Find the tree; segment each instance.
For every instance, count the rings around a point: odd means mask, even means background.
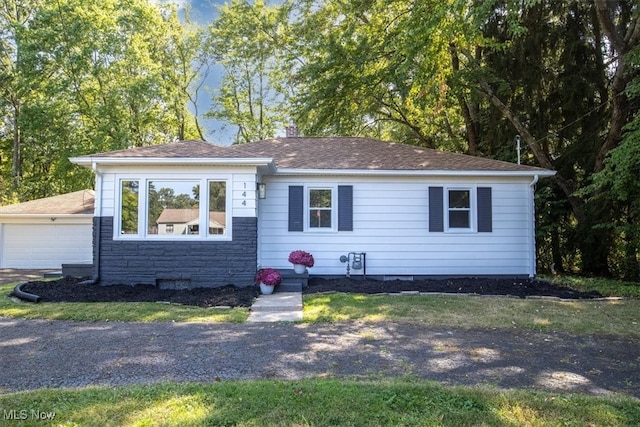
[[[0,45],[0,107],[4,120],[4,124],[1,129],[4,138],[9,132],[11,136],[11,168],[12,184],[14,188],[20,185],[22,174],[22,160],[23,136],[21,132],[22,112],[22,104],[31,92],[28,83],[28,76],[21,64],[22,48],[21,40],[38,1],[29,1],[7,0],[0,5]]]
[[[287,27],[288,5],[268,7],[262,0],[255,0],[252,4],[245,0],[234,0],[219,8],[220,15],[210,27],[210,53],[225,70],[220,87],[213,96],[214,108],[205,115],[211,118],[222,120],[238,128],[234,143],[244,143],[274,136],[277,128],[284,126],[288,119],[288,93],[283,89],[287,80],[285,71],[280,66],[282,60],[279,51]]]
[[[58,0],[54,2],[4,2],[2,18],[10,30],[2,33],[2,66],[0,77],[4,125],[0,130],[0,157],[12,159],[10,173],[3,164],[2,176],[13,175],[14,189],[3,189],[5,198],[11,191],[21,199],[30,199],[88,187],[92,181],[91,172],[72,167],[67,160],[70,156],[166,142],[178,138],[190,138],[203,135],[186,105],[198,90],[198,71],[191,68],[192,64],[206,64],[201,48],[201,33],[188,26],[181,26],[174,8],[159,8],[144,0],[105,0],[98,4],[89,0]]]
[[[450,56],[450,43],[458,25],[456,17],[461,12],[460,5],[433,1],[415,2],[404,0],[385,1],[379,0],[364,2],[302,2],[301,18],[296,24],[296,33],[301,35],[304,45],[301,50],[304,61],[295,77],[302,88],[297,99],[297,116],[311,134],[334,134],[369,135],[387,139],[393,139],[434,148],[446,148],[457,151],[468,151],[465,124],[457,109],[458,98],[450,90],[448,79],[452,76],[454,65]],[[458,32],[457,39],[466,37],[463,32]]]

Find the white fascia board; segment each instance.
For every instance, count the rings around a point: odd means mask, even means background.
[[[526,171],[497,171],[475,170],[375,170],[353,169],[296,169],[278,168],[275,173],[277,175],[348,175],[371,176],[493,176],[516,177],[529,177],[534,176],[545,177],[554,176],[557,172],[545,169]]]
[[[229,166],[268,166],[273,162],[273,158],[156,158],[142,157],[138,158],[130,157],[73,157],[69,159],[72,163],[88,167],[95,165],[206,165]]]

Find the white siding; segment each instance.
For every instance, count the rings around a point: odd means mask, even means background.
[[[366,252],[367,275],[532,275],[531,237],[533,216],[531,210],[529,181],[525,178],[497,179],[479,177],[475,180],[468,179],[417,177],[387,177],[383,178],[363,177],[284,177],[272,176],[263,178],[268,188],[267,198],[259,201],[259,262],[262,267],[290,268],[287,258],[291,250],[302,249],[312,253],[316,262],[310,274],[329,275],[340,275],[345,273],[347,266],[339,261],[340,256],[352,252]],[[289,185],[322,186],[353,185],[353,232],[288,232],[288,189]],[[429,213],[428,198],[428,186],[446,186],[475,187],[492,187],[493,232],[428,232]]]

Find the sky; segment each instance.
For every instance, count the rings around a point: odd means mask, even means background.
[[[222,66],[214,65],[211,70],[209,76],[205,82],[204,90],[199,93],[198,100],[199,117],[200,123],[206,130],[205,138],[211,142],[224,145],[231,145],[237,130],[236,126],[231,126],[227,125],[223,122],[202,117],[204,113],[210,109],[211,105],[211,90],[217,87],[220,83],[224,71]],[[207,24],[217,17],[217,5],[225,4],[225,0],[151,0],[149,1],[166,4],[177,4],[183,11],[186,6],[190,7],[192,20],[201,24]]]

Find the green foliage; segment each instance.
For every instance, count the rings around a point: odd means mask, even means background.
[[[631,105],[635,106],[632,115],[632,119],[624,128],[623,138],[619,146],[612,149],[605,160],[603,169],[592,177],[593,183],[583,191],[583,195],[590,196],[594,203],[603,200],[614,205],[619,212],[609,220],[603,217],[600,221],[600,227],[612,230],[614,237],[618,241],[617,250],[610,255],[619,276],[632,280],[640,280],[640,179],[640,116],[637,107],[640,102],[640,75],[636,71],[626,90]],[[626,55],[625,59],[631,68],[637,70],[640,65],[640,45]]]
[[[9,1],[0,5],[0,27],[10,28],[2,39],[0,53],[0,110],[3,114],[5,126],[0,126],[0,155],[3,160],[0,171],[6,184],[0,190],[4,196],[15,194],[22,200],[46,196],[92,186],[92,172],[70,165],[67,157],[135,146],[155,144],[199,135],[186,105],[195,91],[197,72],[190,65],[203,62],[199,52],[202,35],[187,24],[180,23],[175,9],[157,7],[144,0],[114,1],[62,0],[57,2],[21,2],[18,8]]]

